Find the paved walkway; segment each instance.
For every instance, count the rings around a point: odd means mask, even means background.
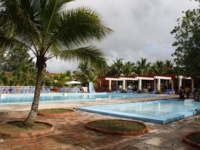
[[[116,118],[113,117],[90,113],[76,110],[76,115],[70,116],[63,118],[57,118],[37,117],[37,121],[47,121],[55,126],[55,131],[51,133],[37,137],[31,138],[18,138],[12,139],[0,137],[0,150],[195,150],[181,142],[183,136],[189,132],[199,130],[200,122],[195,121],[195,116],[190,117],[164,125],[151,123],[145,123],[150,127],[149,133],[141,136],[128,136],[110,135],[98,133],[85,129],[84,124],[90,121],[98,119],[109,118]],[[40,109],[45,108],[76,108],[81,106],[102,105],[114,103],[122,103],[142,101],[146,101],[158,99],[177,98],[177,95],[170,95],[166,97],[131,98],[133,99],[115,100],[102,101],[88,102],[79,102],[57,103],[40,103]],[[30,109],[30,105],[26,104],[27,105],[0,105],[0,122],[13,120],[26,118]]]

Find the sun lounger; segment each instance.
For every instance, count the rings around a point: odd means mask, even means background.
[[[170,89],[169,92],[169,94],[175,94],[175,93],[174,89]]]
[[[166,89],[165,94],[175,94],[175,91],[172,89]]]
[[[31,88],[31,93],[34,93],[35,92],[35,88]]]
[[[17,93],[17,92],[16,88],[12,88],[12,93]]]
[[[8,93],[10,93],[9,88],[5,88],[5,92]]]
[[[42,92],[45,93],[46,93],[46,92],[45,88],[42,88]]]
[[[21,93],[25,93],[25,89],[23,88],[21,88]]]
[[[52,92],[51,91],[50,88],[47,88],[46,91],[48,93]]]
[[[63,92],[64,94],[65,91],[63,87],[62,89],[61,87],[60,92]]]
[[[133,92],[131,88],[128,88],[127,93],[132,93]]]
[[[25,93],[29,93],[29,89],[27,87],[25,90]]]
[[[154,88],[152,92],[149,93],[154,94],[158,91],[155,89]]]

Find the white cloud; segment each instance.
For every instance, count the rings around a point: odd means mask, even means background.
[[[106,57],[110,65],[117,58],[122,58],[126,61],[136,62],[137,60],[141,60],[141,57],[146,58],[150,62],[154,62],[157,60],[172,60],[171,54],[173,53],[175,49],[172,45],[172,43],[175,39],[170,33],[177,24],[176,20],[182,16],[182,11],[184,11],[198,7],[198,3],[194,1],[184,0],[150,0],[146,1],[142,0],[80,0],[76,0],[67,6],[71,8],[75,8],[81,6],[86,6],[91,8],[97,11],[102,17],[104,24],[110,28],[114,30],[114,33],[99,43],[94,43],[99,47],[106,53]],[[62,72],[68,70],[76,70],[78,62],[68,63],[70,62],[62,62],[59,60],[52,60],[47,63],[48,65],[47,70],[50,72]]]

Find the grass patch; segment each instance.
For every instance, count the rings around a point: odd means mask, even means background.
[[[111,131],[128,132],[139,131],[145,129],[146,127],[146,126],[138,122],[122,120],[96,120],[98,121],[90,122],[89,121],[88,126],[92,126],[91,127],[100,129],[105,130]]]
[[[35,122],[32,127],[28,127],[24,126],[23,121],[13,121],[15,122],[11,122],[0,124],[0,132],[13,133],[29,133],[33,132],[38,131],[49,129],[51,128],[51,125],[39,122]]]
[[[200,132],[197,132],[188,136],[187,135],[187,139],[195,143],[200,144]]]
[[[50,114],[63,113],[73,112],[73,110],[67,109],[56,108],[54,109],[42,109],[38,111],[41,113],[46,113]]]

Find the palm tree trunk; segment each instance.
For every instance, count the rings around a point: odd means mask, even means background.
[[[39,66],[36,80],[36,86],[35,90],[34,97],[32,104],[31,109],[28,116],[24,122],[24,125],[27,126],[32,126],[34,123],[36,119],[39,105],[39,101],[41,89],[42,75],[43,68],[40,68]]]

